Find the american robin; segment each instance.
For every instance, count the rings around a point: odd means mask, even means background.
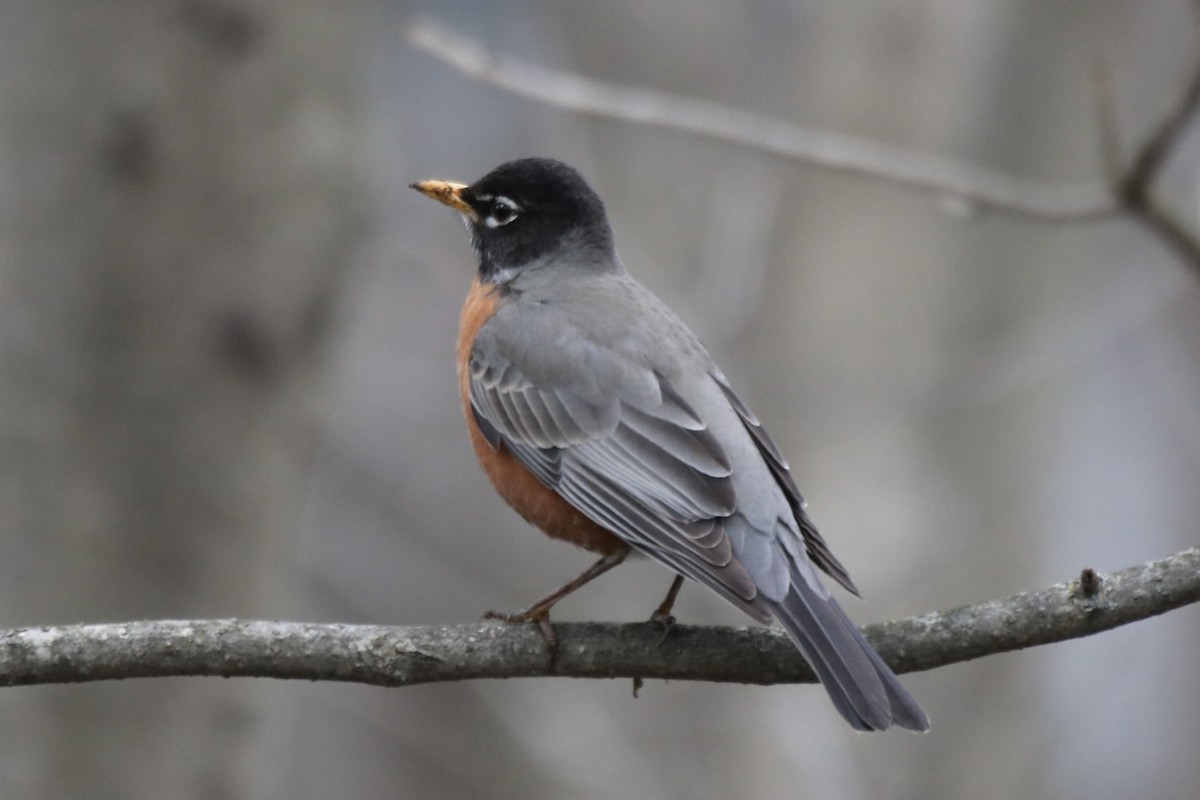
[[[464,216],[480,264],[462,311],[457,350],[459,389],[474,451],[496,490],[525,519],[548,534],[602,555],[586,572],[518,614],[490,614],[511,621],[538,620],[549,633],[548,612],[557,600],[622,562],[635,549],[678,573],[656,617],[667,618],[683,576],[704,585],[761,623],[777,618],[822,682],[838,711],[858,730],[883,730],[892,725],[923,732],[930,724],[919,705],[856,628],[817,576],[817,567],[855,595],[858,591],[806,514],[803,499],[778,448],[688,327],[660,300],[631,277],[617,255],[603,203],[575,169],[548,158],[506,162],[472,185],[430,179],[411,186]]]

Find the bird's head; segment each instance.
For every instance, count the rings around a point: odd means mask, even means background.
[[[504,283],[525,269],[551,264],[610,265],[614,262],[612,234],[602,201],[576,170],[554,159],[530,158],[506,162],[470,185],[440,180],[426,180],[411,184],[412,188],[458,211],[467,223],[479,258],[481,279]]]

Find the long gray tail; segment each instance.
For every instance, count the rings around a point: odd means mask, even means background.
[[[894,673],[882,660],[832,597],[821,597],[800,575],[793,575],[792,585],[782,602],[772,605],[772,610],[817,675],[837,709],[855,729],[862,731],[885,730],[894,724],[910,730],[922,732],[929,730],[928,718],[910,693],[902,686]]]

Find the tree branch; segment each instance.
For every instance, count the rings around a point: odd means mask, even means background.
[[[552,668],[543,638],[535,625],[480,624],[450,627],[403,627],[226,620],[157,621],[30,628],[0,631],[0,686],[171,676],[261,677],[343,681],[389,686],[472,679],[547,676],[695,680],[766,684],[813,681],[813,677],[784,633],[775,630],[677,626],[665,640],[658,624],[556,624],[561,649]],[[1087,568],[1076,580],[1031,593],[867,627],[865,632],[885,660],[899,672],[923,670],[993,654],[1090,635],[1200,601],[1200,549],[1194,548],[1167,558],[1101,576]]]
[[[1113,182],[1113,190],[1122,208],[1137,222],[1159,238],[1200,276],[1200,239],[1174,214],[1154,198],[1151,189],[1187,130],[1187,125],[1200,105],[1200,67],[1191,76],[1179,100],[1146,138],[1132,159],[1130,165],[1124,175],[1118,175]]]
[[[961,161],[900,148],[854,136],[833,133],[667,93],[615,85],[573,73],[545,68],[489,51],[478,42],[425,18],[408,28],[408,41],[480,83],[558,108],[709,138],[827,169],[876,178],[948,198],[970,211],[995,211],[1043,222],[1073,222],[1103,219],[1125,214],[1139,223],[1200,275],[1200,237],[1152,197],[1151,188],[1200,104],[1200,64],[1179,99],[1135,152],[1126,168],[1109,163],[1108,184],[1065,185],[1024,179]],[[1109,158],[1112,148],[1102,121],[1101,144]]]
[[[420,19],[408,31],[409,42],[479,82],[548,105],[590,115],[621,120],[722,141],[828,169],[882,179],[947,197],[978,210],[995,210],[1041,220],[1083,220],[1107,217],[1118,211],[1116,200],[1104,184],[1066,186],[1022,179],[971,164],[896,147],[863,138],[806,127],[736,109],[666,93],[611,84],[564,71],[549,69],[491,52],[473,40],[428,19]]]

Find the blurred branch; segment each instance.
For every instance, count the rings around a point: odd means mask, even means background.
[[[545,642],[535,625],[480,624],[449,627],[404,627],[225,620],[205,621],[156,621],[0,630],[0,686],[171,676],[261,677],[343,681],[390,686],[471,679],[547,676],[702,680],[762,684],[813,681],[813,676],[786,636],[776,630],[677,626],[665,640],[658,624],[555,624],[560,643],[557,660],[551,668]],[[1086,568],[1077,580],[1031,593],[867,627],[868,638],[897,673],[924,670],[988,655],[1090,635],[1200,601],[1200,549],[1194,548],[1167,558],[1103,575]]]
[[[791,124],[777,119],[667,93],[615,85],[565,71],[545,68],[492,52],[474,40],[427,19],[420,19],[408,29],[409,42],[477,81],[550,106],[710,138],[824,168],[876,178],[946,197],[970,211],[995,211],[1047,222],[1088,221],[1126,214],[1151,231],[1200,275],[1200,238],[1149,196],[1151,187],[1200,103],[1200,67],[1178,102],[1135,153],[1126,169],[1111,169],[1108,184],[1064,185],[1023,179],[958,160],[934,156],[865,139]],[[1102,139],[1112,132],[1102,127]]]
[[[1104,186],[1060,186],[1021,179],[962,162],[910,151],[862,138],[818,130],[735,109],[667,93],[615,85],[568,72],[544,68],[488,51],[479,43],[429,20],[419,20],[408,31],[409,42],[480,82],[558,108],[706,137],[839,171],[879,178],[946,196],[980,209],[993,209],[1041,219],[1086,219],[1109,216],[1116,210],[1115,200]]]
[[[1151,195],[1151,189],[1180,142],[1200,103],[1200,68],[1196,68],[1178,102],[1144,141],[1134,156],[1125,174],[1115,176],[1112,185],[1123,209],[1140,224],[1158,237],[1200,276],[1200,238]]]

